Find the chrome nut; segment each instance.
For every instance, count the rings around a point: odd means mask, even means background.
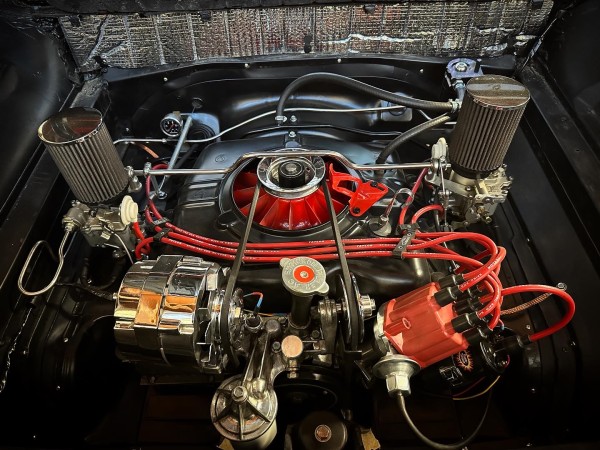
[[[398,373],[394,373],[386,376],[386,384],[387,390],[390,396],[394,396],[398,392],[403,395],[410,395],[411,391],[410,386],[410,378],[405,374]]]

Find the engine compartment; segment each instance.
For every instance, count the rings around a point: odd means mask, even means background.
[[[372,448],[371,435],[385,448],[420,446],[395,402],[405,402],[410,415],[431,439],[448,443],[466,438],[489,413],[472,448],[519,448],[546,431],[522,409],[524,395],[536,395],[535,378],[554,365],[543,330],[558,322],[560,342],[574,342],[565,326],[573,311],[526,291],[499,289],[539,281],[522,274],[514,256],[523,254],[513,239],[521,225],[507,199],[514,148],[523,145],[522,131],[512,140],[520,115],[509,124],[487,117],[461,118],[466,96],[479,106],[475,84],[486,81],[501,91],[511,67],[496,60],[480,62],[466,59],[449,62],[406,61],[399,68],[381,63],[341,65],[324,60],[317,71],[287,63],[286,77],[272,78],[282,67],[210,69],[110,81],[110,86],[77,105],[102,111],[65,110],[59,121],[75,141],[92,139],[96,133],[69,125],[68,114],[93,122],[95,131],[105,124],[128,176],[116,198],[83,199],[71,181],[72,198],[61,207],[62,224],[72,229],[65,241],[65,263],[58,282],[50,291],[33,296],[31,312],[41,326],[29,334],[33,354],[12,370],[28,374],[51,410],[59,403],[62,416],[37,425],[32,442],[63,444],[56,430],[75,428],[68,441],[110,446],[137,441],[147,445],[224,445],[221,439],[255,448]],[[402,96],[440,102],[449,99],[450,118],[418,133],[372,168],[390,141],[431,120],[429,113],[325,83],[308,84],[291,97],[290,106],[299,110],[246,121],[275,109],[281,93],[294,80],[314,72],[341,73]],[[506,160],[466,169],[452,148],[460,124],[481,157],[513,142]],[[56,267],[41,256],[27,270],[24,291],[43,288]],[[500,316],[500,306],[490,308],[494,292],[502,293],[504,310],[526,303],[532,307]],[[512,95],[491,96],[495,109],[519,110]],[[22,382],[10,375],[4,398],[20,398]],[[90,185],[109,176],[119,165],[83,177]],[[459,62],[474,70],[468,78],[452,78]],[[281,182],[285,170],[304,172],[304,179]],[[551,286],[532,290],[570,299],[561,289]],[[63,234],[56,223],[52,241],[56,249]],[[493,243],[506,247],[506,261],[495,277],[504,255]],[[74,164],[61,172],[86,170],[83,164]],[[8,439],[32,439],[30,430]],[[21,329],[28,335],[29,313]],[[241,122],[241,127],[217,136]],[[477,271],[479,259],[487,270]]]

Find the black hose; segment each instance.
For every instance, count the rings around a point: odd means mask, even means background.
[[[461,441],[451,444],[443,444],[433,441],[425,436],[416,426],[410,417],[406,408],[405,400],[402,395],[398,395],[397,398],[399,407],[407,423],[416,436],[425,444],[437,450],[460,450],[472,442],[479,432],[486,418],[490,405],[492,396],[491,391],[488,397],[483,415],[479,423],[471,435]]]
[[[455,111],[457,108],[457,103],[448,101],[446,102],[439,102],[412,98],[396,94],[341,75],[330,73],[318,72],[305,75],[298,78],[288,85],[281,95],[278,102],[276,112],[276,119],[280,125],[283,123],[283,116],[285,104],[288,98],[296,91],[303,86],[315,82],[326,82],[340,85],[355,91],[388,101],[393,104],[418,109],[445,112]]]
[[[450,119],[450,115],[446,114],[442,115],[422,123],[412,128],[396,138],[386,145],[376,160],[376,164],[384,164],[389,156],[402,145],[424,131],[428,130],[444,123]]]
[[[69,287],[81,290],[88,293],[97,298],[105,301],[114,302],[114,298],[113,293],[98,289],[91,286],[87,286],[82,284],[76,283],[56,283],[56,286]]]
[[[175,164],[173,168],[177,169],[181,168],[194,152],[198,149],[200,144],[195,143],[188,150]],[[207,136],[210,137],[212,136]]]
[[[122,278],[123,270],[126,262],[126,258],[122,258],[115,261],[109,279],[101,285],[89,285],[89,287],[93,288],[99,291],[103,291],[112,287],[118,279]],[[86,282],[81,284],[86,285]]]

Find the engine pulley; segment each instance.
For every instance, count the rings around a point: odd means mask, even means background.
[[[261,158],[257,168],[257,173],[258,179],[261,184],[268,193],[276,197],[287,199],[294,199],[306,197],[317,190],[321,181],[325,175],[325,161],[320,157],[276,157]]]

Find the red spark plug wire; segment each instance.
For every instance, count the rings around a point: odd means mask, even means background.
[[[133,222],[132,225],[132,229],[136,237],[141,240],[145,237],[142,231],[138,222]]]
[[[481,299],[484,306],[477,314],[482,318],[492,315],[488,326],[492,329],[499,323],[502,300],[504,296],[516,293],[537,291],[550,292],[559,296],[568,304],[568,310],[562,320],[548,329],[530,336],[531,341],[540,339],[553,333],[565,326],[574,315],[574,303],[570,295],[558,289],[542,285],[520,286],[503,289],[498,276],[500,265],[506,254],[506,249],[499,247],[488,237],[477,233],[465,232],[418,232],[402,257],[453,261],[459,264],[458,273],[462,273],[465,280],[459,287],[462,291],[478,285],[488,293]],[[334,260],[338,258],[334,240],[309,241],[274,243],[249,243],[243,261],[247,263],[277,263],[281,258],[291,256],[309,256],[320,261]],[[169,234],[160,238],[160,242],[208,257],[233,261],[239,243],[214,239],[192,233],[166,221],[163,225],[170,230]],[[390,257],[400,238],[362,238],[343,240],[347,258],[352,259],[357,258]],[[471,241],[483,247],[483,251],[471,258],[463,256],[440,244],[460,239]],[[145,213],[146,219],[150,224],[154,224],[156,233],[164,230],[151,219],[164,220],[150,196],[150,178],[146,179],[146,192],[148,196],[148,208]],[[134,232],[140,241],[136,248],[136,258],[141,259],[143,253],[148,253],[154,238],[144,238],[138,224],[133,226]],[[429,205],[419,210],[412,216],[413,224],[424,214],[430,211],[443,211],[442,205]],[[413,186],[412,193],[416,195],[426,173],[424,169]],[[399,223],[404,223],[407,207],[402,210]],[[426,253],[412,253],[416,250],[431,250]],[[158,164],[157,169],[167,167]],[[489,256],[486,263],[480,261]]]
[[[442,213],[445,211],[442,205],[437,204],[433,204],[424,207],[420,209],[412,216],[411,221],[410,223],[413,224],[417,223],[418,219],[424,214],[430,211],[438,211]]]
[[[281,243],[247,243],[248,249],[267,249],[278,250],[282,248],[300,248],[304,249],[308,247],[327,245],[334,246],[335,240],[322,240],[318,241],[283,242]],[[236,242],[218,240],[195,234],[176,226],[169,222],[163,225],[180,234],[196,240],[233,249],[237,248],[239,244]],[[397,245],[399,238],[364,238],[360,239],[345,240],[345,242],[357,244],[386,243]],[[148,197],[148,205],[151,212],[158,220],[163,220],[163,218],[150,197],[150,179],[146,178],[146,193]],[[166,167],[166,165],[156,165],[154,169],[161,169]],[[147,212],[146,217],[149,223],[154,223]]]
[[[475,270],[464,275],[466,281],[459,286],[459,289],[463,292],[479,283],[483,279],[487,277],[491,273],[496,273],[496,268],[499,267],[506,255],[506,250],[502,247],[498,247],[498,254],[493,257],[486,263],[478,269]]]
[[[412,193],[412,199],[414,200],[419,189],[428,170],[429,169],[423,169],[420,173],[411,191]],[[411,204],[405,204],[401,211],[399,218],[398,225],[403,225],[404,223],[408,208]]]
[[[536,341],[557,332],[568,324],[574,315],[575,311],[575,303],[572,297],[566,292],[558,288],[552,286],[532,284],[533,285],[519,285],[503,289],[501,293],[502,296],[506,296],[526,292],[545,292],[553,294],[561,298],[565,302],[567,310],[561,320],[546,329],[533,334],[529,336],[530,341]]]
[[[142,231],[138,222],[134,222],[133,224],[132,222],[132,229],[134,233],[134,234],[138,240],[142,241],[145,237],[144,233]],[[150,246],[145,246],[139,250],[142,251],[147,254],[150,250]],[[137,258],[137,254],[136,252],[136,256]]]
[[[136,246],[135,253],[135,255],[138,260],[142,259],[142,254],[146,254],[148,253],[150,248],[149,246],[154,240],[155,239],[151,237],[149,238],[145,238],[140,241]]]

